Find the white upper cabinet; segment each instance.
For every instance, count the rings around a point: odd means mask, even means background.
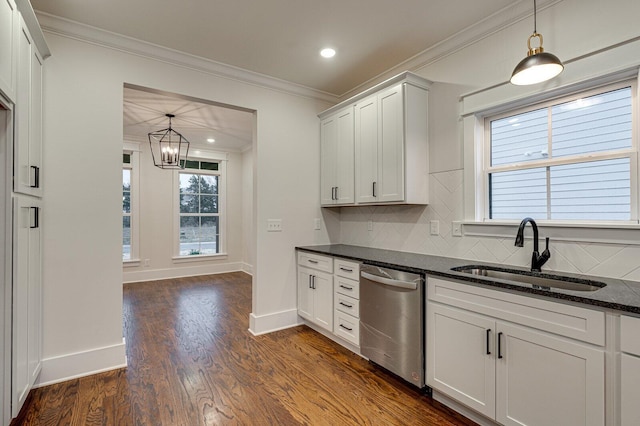
[[[353,106],[348,107],[326,118],[321,121],[321,205],[332,205],[353,204],[354,200],[354,133]]]
[[[20,30],[18,34],[18,65],[17,88],[16,123],[14,154],[14,191],[20,193],[42,197],[41,177],[40,177],[42,157],[42,60],[24,20],[20,19]]]
[[[16,24],[18,15],[15,0],[0,0],[0,52],[2,52],[2,59],[0,62],[0,90],[10,101],[15,101],[16,69],[16,32],[17,34]]]
[[[392,78],[320,114],[322,122],[322,191],[321,202],[323,206],[339,204],[428,204],[428,88],[431,83],[408,72]],[[329,163],[330,158],[335,158],[335,149],[346,149],[351,145],[338,137],[336,116],[347,109],[352,110],[353,142],[356,150],[353,163],[355,186],[354,198],[339,189],[336,196],[334,184],[336,174],[335,167],[339,170],[350,170],[345,164],[339,167],[337,162]],[[344,116],[343,129],[348,129],[348,116]],[[332,149],[327,140],[338,141]],[[339,158],[346,163],[344,152]],[[341,137],[352,134],[345,130]],[[342,177],[347,180],[346,171]]]

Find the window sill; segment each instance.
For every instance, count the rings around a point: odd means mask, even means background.
[[[577,222],[573,223],[545,222],[537,222],[540,238],[548,237],[552,240],[576,242],[636,245],[640,245],[640,224],[630,222],[626,223],[608,223],[598,224]],[[469,221],[463,223],[463,235],[468,236],[510,238],[515,238],[520,221],[497,221],[477,222]],[[524,233],[531,238],[531,226],[527,226]]]
[[[172,257],[173,263],[184,263],[195,262],[215,260],[223,259],[227,259],[227,253],[218,253],[220,254],[201,255],[179,256]]]
[[[124,268],[140,266],[141,260],[139,259],[131,259],[129,260],[123,260],[123,266]]]

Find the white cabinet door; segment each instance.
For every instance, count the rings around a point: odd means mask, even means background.
[[[490,318],[429,302],[427,308],[426,363],[427,385],[445,394],[487,416],[493,418],[495,414],[495,362],[492,344],[495,339],[495,321]]]
[[[354,203],[354,123],[353,106],[343,110],[321,121],[321,205],[341,205]]]
[[[403,99],[403,85],[398,85],[382,92],[378,96],[378,177],[377,202],[401,202],[405,199],[404,187],[405,183],[404,160],[404,122]]]
[[[604,351],[544,333],[513,325],[498,322],[496,383],[497,395],[496,420],[503,425],[561,425],[565,426],[578,425],[604,425]]]
[[[40,371],[41,365],[42,318],[41,257],[41,236],[40,219],[41,201],[34,198],[17,195],[14,199],[14,238],[13,311],[12,392],[12,411],[13,417],[17,415]]]
[[[314,315],[313,322],[318,325],[332,332],[333,332],[333,319],[334,315],[333,310],[333,275],[322,272],[313,272],[312,283],[314,302]]]
[[[297,298],[298,306],[298,314],[302,317],[328,330],[333,331],[333,278],[331,274],[307,268],[302,266],[298,266]]]
[[[357,103],[355,107],[355,145],[356,151],[355,156],[356,162],[355,167],[356,179],[356,203],[372,203],[377,201],[378,183],[378,110],[377,94]]]
[[[333,115],[321,121],[321,205],[332,205],[336,203],[335,199],[336,173],[337,165],[335,161],[336,156],[338,123],[337,116]]]
[[[336,188],[335,192],[336,204],[353,204],[355,199],[354,196],[354,182],[355,178],[354,173],[354,119],[353,108],[349,107],[343,111],[339,112],[337,116],[337,138],[335,162],[337,166],[336,171]]]
[[[309,320],[313,320],[313,293],[311,281],[312,270],[299,266],[298,269],[297,294],[297,303],[298,315]]]
[[[15,116],[16,124],[14,156],[14,192],[38,196],[42,196],[42,191],[40,185],[40,174],[42,151],[41,124],[42,120],[42,61],[39,55],[24,21],[20,18],[20,29],[18,37],[18,64],[17,87],[17,100]]]
[[[15,101],[16,69],[16,24],[18,14],[14,0],[0,0],[0,52],[2,52],[2,59],[0,62],[0,91],[12,101]]]
[[[623,353],[621,356],[621,426],[635,426],[640,425],[640,406],[638,396],[638,391],[640,388],[640,357],[633,356]]]

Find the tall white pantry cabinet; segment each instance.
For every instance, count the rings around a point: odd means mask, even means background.
[[[2,354],[1,424],[6,425],[18,414],[41,369],[42,357],[42,278],[41,274],[42,256],[42,183],[41,179],[42,159],[42,70],[44,59],[50,54],[34,12],[28,0],[0,0],[0,141],[0,158],[3,162],[1,215],[3,226],[0,235],[1,250],[4,260],[1,270],[3,306],[0,324]]]

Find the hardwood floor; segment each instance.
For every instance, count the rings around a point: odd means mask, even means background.
[[[216,425],[220,424],[277,425],[470,425],[474,423],[454,413],[332,341],[305,326],[298,327],[261,336],[253,336],[248,331],[248,321],[251,308],[251,277],[243,273],[223,274],[124,285],[124,333],[127,344],[128,367],[33,390],[19,416],[11,425]]]

